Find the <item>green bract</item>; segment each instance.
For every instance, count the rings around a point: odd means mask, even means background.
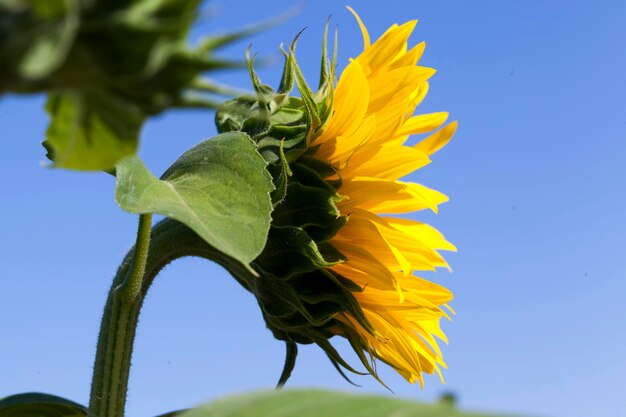
[[[339,213],[335,203],[341,198],[336,191],[340,180],[330,181],[325,178],[338,174],[335,169],[309,156],[311,140],[329,119],[332,110],[334,63],[328,62],[324,45],[320,86],[315,94],[307,85],[294,58],[294,47],[285,56],[285,65],[281,82],[276,92],[269,86],[261,84],[253,68],[253,59],[248,58],[249,68],[256,98],[245,96],[226,101],[217,111],[216,122],[219,132],[238,131],[247,133],[257,144],[260,153],[267,162],[275,187],[272,197],[274,208],[267,243],[262,252],[252,265],[259,274],[251,290],[256,296],[268,327],[277,339],[285,341],[287,345],[287,358],[279,384],[284,383],[291,373],[297,352],[296,343],[306,344],[315,343],[324,350],[339,371],[341,367],[357,372],[346,363],[328,341],[342,325],[334,318],[339,312],[348,312],[367,329],[371,328],[352,292],[361,291],[358,286],[328,268],[346,259],[328,242],[348,219]],[[301,97],[289,96],[295,82]]]
[[[47,107],[51,120],[45,143],[49,157],[57,167],[85,170],[111,170],[119,159],[135,152],[141,127],[146,118],[173,107],[217,107],[213,94],[231,94],[230,90],[202,77],[201,73],[221,68],[240,67],[244,64],[214,57],[213,51],[263,28],[259,26],[231,34],[207,37],[192,48],[186,43],[187,34],[198,13],[200,0],[0,0],[0,93],[50,93]]]

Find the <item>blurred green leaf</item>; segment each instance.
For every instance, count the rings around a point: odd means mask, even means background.
[[[204,72],[227,68],[245,67],[244,61],[229,61],[215,56],[216,51],[234,42],[275,25],[287,16],[283,16],[242,30],[208,36],[195,46],[188,44],[187,36],[192,25],[198,16],[201,0],[122,0],[118,1],[96,0],[0,0],[0,94],[9,93],[28,94],[45,92],[50,94],[51,124],[45,145],[56,167],[85,170],[109,170],[123,157],[136,151],[140,127],[147,118],[172,108],[216,108],[225,96],[233,95],[233,90],[215,83],[204,76]]]
[[[47,138],[44,144],[48,151],[48,155],[56,167],[85,170],[111,170],[120,158],[134,153],[137,147],[137,138],[145,116],[130,103],[112,96],[95,92],[66,91],[61,93],[50,94],[46,107],[52,119],[47,131]]]
[[[186,409],[181,409],[183,410],[178,410],[174,411],[159,415],[159,416],[156,417],[177,417],[190,410]]]
[[[3,5],[6,9],[0,9],[0,58],[3,62],[3,70],[0,76],[0,92],[5,83],[15,83],[15,87],[22,83],[29,83],[35,85],[61,67],[65,62],[79,32],[80,21],[77,0],[30,0],[30,10],[19,4],[14,5],[17,11],[10,13],[11,5]]]
[[[179,417],[245,417],[274,416],[279,417],[379,417],[504,417],[501,415],[463,412],[447,404],[426,404],[394,398],[379,396],[368,396],[317,390],[285,390],[247,394],[229,397],[189,411]]]
[[[39,79],[47,76],[53,71],[60,67],[66,59],[78,30],[80,21],[76,14],[68,14],[64,20],[46,22],[32,29],[31,38],[21,39],[23,42],[24,51],[19,64],[19,73],[26,79]],[[51,13],[54,11],[46,11]]]
[[[177,417],[184,413],[188,411],[188,409],[184,409],[182,410],[178,410],[174,411],[159,415],[159,416],[156,417]]]
[[[0,399],[0,417],[85,417],[87,414],[87,409],[80,405],[71,401],[53,395],[38,393],[24,393]]]
[[[38,16],[38,17],[46,19],[62,17],[68,10],[69,5],[71,9],[76,10],[78,5],[78,0],[28,0],[33,10]]]
[[[270,196],[273,186],[271,177],[267,171],[265,162],[248,136],[239,132],[229,132],[217,136],[199,144],[182,155],[167,171],[160,180],[154,177],[136,156],[126,157],[117,166],[117,181],[116,200],[123,209],[132,213],[159,213],[182,222],[199,234],[206,242],[233,258],[247,265],[261,252],[265,244],[270,224],[272,207]]]

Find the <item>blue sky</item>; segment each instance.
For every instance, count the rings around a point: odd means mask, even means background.
[[[454,271],[425,275],[454,290],[456,317],[444,326],[451,343],[443,349],[448,365],[445,385],[430,376],[423,391],[385,369],[381,374],[398,396],[429,401],[448,389],[458,393],[463,408],[551,417],[626,416],[626,331],[626,177],[623,172],[626,153],[626,3],[622,1],[415,1],[353,2],[374,37],[391,24],[415,18],[421,20],[412,41],[427,40],[423,64],[438,69],[421,112],[446,111],[461,124],[453,141],[435,156],[434,163],[410,177],[451,196],[438,215],[419,213],[413,217],[435,224],[460,250],[448,257]],[[46,124],[42,97],[4,97],[0,102],[0,134],[4,148],[0,174],[3,180],[0,252],[0,396],[32,390],[54,393],[86,404],[100,316],[115,268],[134,241],[136,218],[121,211],[113,201],[114,179],[106,174],[85,174],[44,168],[42,141]],[[149,416],[241,391],[271,388],[280,374],[284,347],[266,330],[254,299],[221,269],[205,261],[186,259],[168,267],[151,290],[140,321],[129,394],[128,415]],[[359,53],[362,43],[356,23],[340,2],[311,0],[294,19],[251,40],[255,52],[276,58],[278,43],[289,41],[306,25],[299,47],[299,60],[309,78],[316,81],[322,28],[329,14],[340,29],[339,65]],[[152,171],[159,174],[184,150],[215,133],[210,112],[170,112],[149,122],[143,132],[140,154]],[[354,378],[363,388],[348,386],[316,347],[303,347],[290,387],[321,387],[389,395],[387,391],[369,378]],[[220,17],[200,23],[193,36],[215,30],[232,28],[277,14],[293,2],[222,1],[211,4]],[[245,72],[217,75],[216,79],[243,87],[249,86]],[[258,71],[266,82],[277,84],[279,64]],[[242,57],[246,42],[224,51],[225,56]],[[337,343],[353,359],[345,343]]]

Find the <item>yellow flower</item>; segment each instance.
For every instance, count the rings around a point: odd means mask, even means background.
[[[458,123],[452,122],[413,146],[404,145],[410,135],[429,133],[443,125],[449,115],[443,112],[411,116],[428,91],[428,80],[436,71],[417,64],[424,50],[424,42],[407,49],[407,41],[417,21],[391,26],[379,39],[371,44],[369,34],[358,15],[351,9],[359,23],[364,39],[364,51],[345,68],[334,91],[333,112],[326,125],[310,143],[313,157],[334,167],[338,173],[326,180],[341,180],[337,191],[341,198],[337,205],[340,215],[349,217],[346,225],[330,240],[330,244],[345,256],[345,261],[331,267],[333,271],[360,286],[362,291],[353,293],[374,331],[368,331],[348,312],[339,313],[336,318],[345,326],[338,326],[336,331],[341,334],[350,328],[354,330],[349,339],[360,338],[360,344],[370,355],[370,372],[375,371],[374,358],[378,358],[391,366],[411,383],[418,381],[423,385],[422,373],[441,375],[440,368],[445,366],[436,338],[447,341],[439,325],[440,318],[448,316],[445,309],[453,294],[445,288],[413,275],[414,271],[432,270],[448,266],[438,250],[456,250],[436,229],[421,222],[388,215],[409,213],[427,208],[437,212],[437,206],[448,199],[442,193],[413,182],[399,180],[430,163],[429,156],[445,145],[455,132]]]
[[[381,382],[376,370],[376,359],[390,365],[409,381],[423,383],[423,374],[441,373],[439,368],[446,367],[436,339],[447,341],[439,326],[440,319],[448,316],[451,291],[412,274],[416,272],[449,266],[438,251],[455,249],[437,230],[420,222],[396,216],[428,208],[436,212],[438,205],[448,200],[445,195],[419,184],[400,180],[405,176],[427,165],[431,155],[447,143],[456,130],[456,121],[444,126],[448,113],[412,115],[428,91],[428,80],[435,71],[417,64],[424,50],[423,42],[408,50],[407,41],[415,26],[415,21],[390,27],[374,44],[359,17],[353,11],[363,31],[364,51],[347,65],[335,87],[334,82],[335,58],[328,64],[325,38],[320,89],[314,94],[304,79],[294,56],[295,41],[286,55],[285,67],[278,92],[260,83],[250,59],[249,67],[257,98],[241,97],[225,102],[216,115],[219,132],[237,130],[246,132],[256,144],[274,181],[272,222],[264,250],[252,265],[259,275],[245,287],[255,294],[267,325],[276,338],[287,343],[287,357],[280,384],[286,381],[294,367],[298,344],[315,343],[323,349],[336,368],[357,372],[345,362],[329,341],[333,336],[346,337],[368,372]],[[414,146],[404,145],[411,134],[430,134]],[[288,96],[295,81],[302,97]]]

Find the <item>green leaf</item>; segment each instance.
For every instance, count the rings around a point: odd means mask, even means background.
[[[182,410],[178,410],[174,411],[159,415],[159,416],[156,417],[177,417],[184,413],[188,411],[188,409],[184,409]]]
[[[38,80],[48,76],[64,63],[78,33],[80,20],[76,1],[50,0],[34,0],[32,4],[33,11],[40,20],[31,23],[29,27],[23,31],[22,36],[12,36],[7,44],[11,57],[17,60],[19,74],[25,79],[32,80]]]
[[[30,4],[32,9],[39,18],[48,19],[52,19],[60,17],[66,14],[68,10],[68,4],[72,11],[76,11],[78,5],[78,1],[56,0],[30,0]]]
[[[226,68],[244,68],[245,62],[224,60],[213,53],[219,48],[278,23],[282,18],[228,34],[209,36],[197,46],[190,45],[186,39],[193,23],[201,13],[202,0],[0,0],[0,95],[7,93],[29,94],[38,93],[52,93],[48,106],[52,119],[45,145],[56,167],[83,170],[111,170],[119,160],[135,151],[140,128],[146,118],[173,108],[217,108],[223,95],[230,96],[236,92],[204,77],[206,72]]]
[[[87,414],[87,409],[80,405],[71,401],[53,395],[38,393],[25,393],[7,397],[0,400],[0,416],[5,417],[85,417]]]
[[[117,166],[117,181],[116,200],[123,209],[132,213],[158,213],[180,221],[195,231],[208,243],[229,256],[247,265],[260,254],[265,244],[270,224],[272,205],[270,194],[273,189],[271,177],[266,169],[266,164],[249,137],[241,132],[231,132],[221,134],[199,144],[182,155],[167,171],[160,180],[154,177],[136,156],[126,157]]]
[[[85,170],[110,170],[122,158],[135,152],[141,125],[144,119],[143,114],[130,103],[106,94],[91,92],[66,91],[58,94],[50,94],[46,107],[51,117],[51,122],[47,131],[47,138],[44,145],[48,151],[48,155],[56,167]]]
[[[357,395],[345,393],[317,390],[285,390],[281,391],[262,392],[229,397],[189,411],[179,417],[245,417],[268,416],[293,417],[393,417],[504,417],[501,415],[463,412],[448,404],[427,404],[390,397]]]

